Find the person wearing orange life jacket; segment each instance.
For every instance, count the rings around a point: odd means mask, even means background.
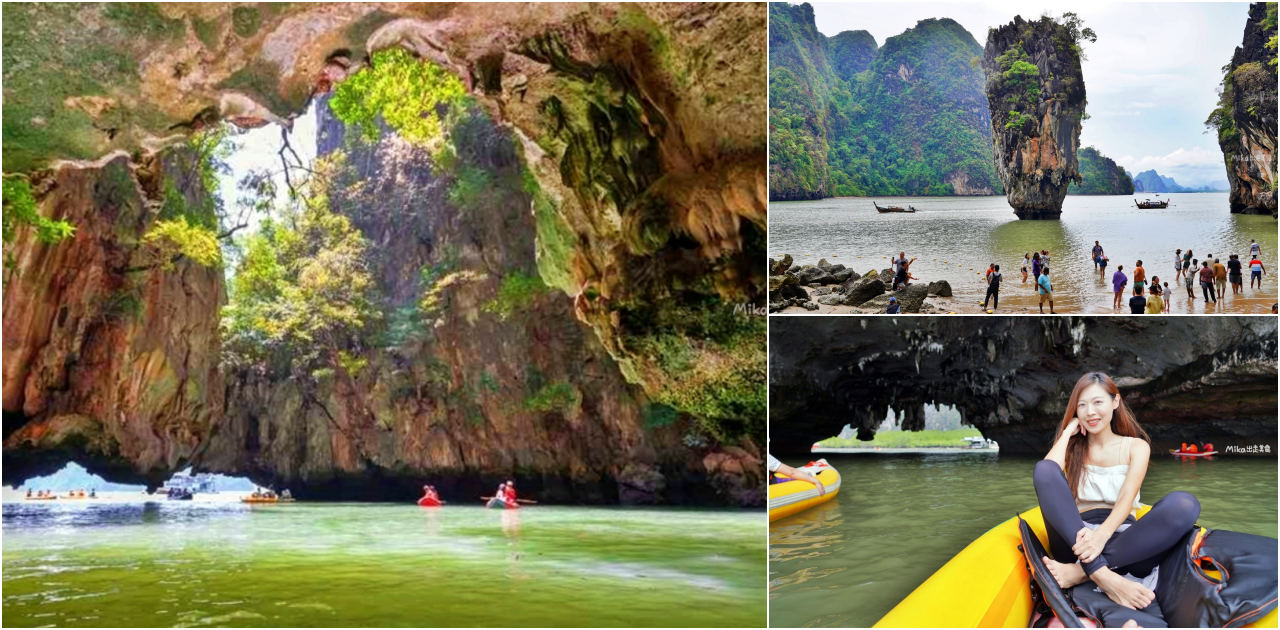
[[[1193,443],[1186,447],[1185,452],[1190,453],[1198,453],[1199,451],[1198,447]]]
[[[514,483],[511,479],[506,482],[506,492],[502,499],[509,505],[517,505],[517,497]]]

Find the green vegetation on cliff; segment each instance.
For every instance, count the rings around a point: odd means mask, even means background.
[[[1078,153],[1079,171],[1083,180],[1082,184],[1070,183],[1068,187],[1068,194],[1127,195],[1134,193],[1134,184],[1131,177],[1111,159],[1104,156],[1093,146],[1082,148]]]
[[[352,362],[340,353],[359,346],[373,323],[380,319],[374,281],[368,269],[369,242],[348,218],[332,211],[326,189],[333,174],[342,167],[341,159],[328,158],[315,161],[315,176],[294,203],[282,209],[280,218],[267,218],[258,232],[246,239],[243,253],[229,287],[230,301],[223,314],[223,361],[233,365],[259,364],[272,358],[277,350],[295,372],[310,376],[342,366],[350,369]]]
[[[876,49],[874,40],[866,31],[846,32],[827,40],[815,27],[811,6],[770,3],[770,194],[772,199],[807,199],[825,196],[994,194],[1000,190],[992,161],[990,131],[982,72],[970,62],[983,51],[971,35],[952,19],[926,19]]]
[[[19,229],[33,229],[39,242],[49,244],[58,242],[73,235],[76,228],[66,221],[50,219],[40,215],[29,183],[24,176],[5,176],[2,183],[3,195],[3,235],[4,257],[4,280],[7,284],[14,262],[11,247],[14,243]]]

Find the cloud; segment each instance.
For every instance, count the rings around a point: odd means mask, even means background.
[[[1157,106],[1155,103],[1149,103],[1131,102],[1129,106],[1139,108],[1149,108]]]
[[[1121,116],[1138,116],[1142,113],[1134,111],[1129,112],[1103,111],[1099,112],[1090,114],[1092,116],[1101,116],[1105,117],[1110,116],[1116,117]]]

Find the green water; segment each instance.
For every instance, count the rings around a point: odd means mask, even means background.
[[[1123,263],[1127,277],[1140,258],[1148,275],[1169,282],[1174,294],[1171,313],[1266,313],[1277,298],[1277,221],[1269,216],[1230,214],[1227,193],[1170,194],[1171,207],[1157,210],[1135,210],[1132,196],[1066,196],[1060,221],[1025,221],[1017,219],[1004,197],[835,198],[800,202],[769,203],[769,256],[791,253],[800,264],[813,264],[822,258],[854,268],[858,273],[890,267],[887,256],[903,251],[919,260],[910,267],[913,275],[923,281],[948,280],[958,301],[972,305],[981,301],[987,288],[982,273],[990,263],[1000,264],[1004,277],[1000,298],[1001,306],[1036,307],[1034,276],[1023,285],[1020,270],[1024,253],[1049,249],[1056,311],[1068,313],[1113,313],[1110,276]],[[1185,288],[1174,286],[1173,261],[1176,249],[1191,249],[1197,259],[1216,253],[1226,265],[1226,254],[1237,253],[1247,262],[1251,238],[1262,247],[1262,260],[1268,270],[1260,289],[1250,289],[1247,269],[1243,296],[1230,296],[1217,304],[1188,299]],[[1092,263],[1091,248],[1099,240],[1110,260],[1106,279],[1100,278]],[[916,207],[916,214],[879,214],[871,202]],[[1155,196],[1139,192],[1138,199]],[[1128,314],[1127,297],[1122,312]]]
[[[3,505],[3,619],[6,626],[665,626],[763,626],[766,619],[765,514],[758,512],[616,509],[540,506],[515,512],[451,506],[441,509],[365,504],[250,506],[223,504],[30,505],[17,502]]]
[[[965,546],[992,527],[1037,504],[1031,477],[1036,458],[977,453],[926,455],[823,455],[842,475],[840,495],[825,504],[770,524],[769,605],[771,627],[870,627]],[[1277,537],[1277,466],[1274,458],[1223,457],[1210,461],[1155,458],[1141,490],[1141,502],[1151,504],[1174,489],[1192,492],[1202,504],[1201,526]]]

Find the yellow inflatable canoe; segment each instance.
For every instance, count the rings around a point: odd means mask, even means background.
[[[770,522],[786,517],[830,500],[835,497],[839,490],[841,482],[839,473],[827,463],[826,459],[820,459],[805,466],[796,468],[815,476],[824,485],[825,493],[820,496],[813,485],[804,481],[789,481],[769,485],[769,518]],[[785,475],[778,474],[778,479],[786,479]]]
[[[1030,579],[1022,553],[1017,548],[1021,541],[1016,516],[993,528],[969,545],[936,572],[873,626],[906,628],[935,627],[973,628],[980,627],[1027,627],[1032,611]],[[1043,543],[1047,544],[1047,536],[1040,508],[1036,508],[1021,515]],[[1273,610],[1269,615],[1243,627],[1277,628],[1277,611]],[[1138,512],[1138,518],[1144,516],[1151,507],[1143,505]]]

